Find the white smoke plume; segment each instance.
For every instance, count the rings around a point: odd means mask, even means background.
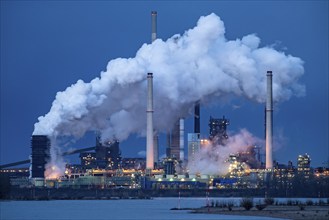
[[[265,102],[266,92],[266,70],[273,70],[273,94],[275,102],[287,100],[294,95],[299,96],[305,93],[305,87],[297,82],[304,72],[303,62],[300,58],[285,54],[270,47],[259,47],[260,39],[254,33],[235,40],[226,40],[225,35],[225,29],[223,21],[215,14],[210,15],[201,17],[194,28],[188,30],[182,35],[177,34],[165,41],[158,39],[151,44],[144,44],[137,52],[134,58],[119,58],[112,60],[108,63],[106,71],[89,83],[79,80],[64,91],[58,92],[50,110],[46,115],[38,118],[33,134],[38,135],[46,135],[56,137],[65,136],[82,137],[88,130],[100,130],[103,139],[111,139],[115,137],[122,141],[133,133],[141,134],[145,133],[146,123],[146,76],[148,72],[154,72],[154,126],[157,131],[164,131],[169,130],[178,118],[188,116],[189,111],[196,101],[201,100],[202,105],[207,100],[220,100],[222,96],[228,94],[245,97],[258,102]]]
[[[54,137],[51,139],[50,157],[45,167],[45,175],[47,179],[54,179],[64,174],[65,170],[65,162],[63,159],[61,150],[62,149],[58,146],[57,141]]]
[[[188,164],[188,169],[190,174],[196,174],[198,173],[212,175],[223,175],[227,174],[229,166],[228,158],[230,154],[234,154],[240,152],[246,152],[248,147],[251,146],[262,144],[264,141],[254,136],[249,132],[245,129],[241,129],[240,132],[234,135],[230,136],[225,146],[212,144],[211,142],[201,147],[200,151],[196,155],[195,160],[191,163]]]

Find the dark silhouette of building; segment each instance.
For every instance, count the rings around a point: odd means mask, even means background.
[[[200,102],[196,102],[195,104],[194,111],[194,133],[199,134],[200,134]]]
[[[86,152],[80,153],[81,165],[85,168],[113,169],[117,169],[120,168],[121,158],[121,153],[119,147],[119,143],[117,140],[109,141],[105,143],[102,143],[99,135],[97,135],[96,139],[96,143],[95,152]]]
[[[229,120],[225,118],[225,116],[224,115],[222,119],[217,119],[210,117],[209,124],[209,138],[212,143],[220,145],[225,145],[225,143],[228,138],[228,136],[226,132],[227,126],[228,124],[229,126]]]
[[[176,158],[178,161],[180,158],[180,127],[179,120],[177,120],[174,125],[174,128],[172,129],[171,136],[170,153],[170,158]]]
[[[167,158],[174,158],[179,160],[180,158],[180,125],[179,120],[177,120],[174,125],[173,129],[167,133],[167,143],[166,154]]]
[[[44,178],[45,176],[45,166],[48,161],[50,157],[50,149],[51,143],[49,138],[45,135],[33,135],[31,139],[31,143],[32,153],[31,157],[32,159],[32,164],[31,177],[34,178]]]
[[[109,148],[107,160],[107,167],[110,169],[116,169],[120,168],[121,160],[121,152],[119,146],[119,141],[115,140],[114,141],[107,143],[107,144]]]

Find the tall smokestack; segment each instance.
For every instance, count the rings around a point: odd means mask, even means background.
[[[184,119],[182,118],[181,117],[179,122],[180,127],[179,125],[180,139],[179,143],[180,147],[180,160],[183,161],[184,161]]]
[[[152,23],[152,27],[151,38],[152,42],[156,40],[157,36],[157,13],[156,11],[152,11],[151,13]]]
[[[146,158],[146,168],[149,170],[153,170],[154,166],[154,159],[153,138],[153,75],[152,73],[148,73],[147,78],[147,104],[147,132],[146,137],[147,135],[146,145],[147,143],[146,149],[147,153]]]
[[[272,138],[273,132],[272,133],[273,127],[273,123],[272,125],[273,117],[273,105],[272,82],[272,71],[267,71],[267,89],[266,108],[266,169],[272,169],[273,167],[272,148],[273,142]]]
[[[156,11],[152,11],[151,14],[151,42],[155,41],[157,37],[157,13]],[[159,157],[159,153],[158,136],[158,132],[156,131],[154,131],[153,147],[154,157],[154,162],[157,163],[158,163]]]
[[[195,103],[194,114],[194,133],[196,133],[200,134],[200,105],[199,101]]]

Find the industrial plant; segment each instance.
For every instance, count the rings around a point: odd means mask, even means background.
[[[212,190],[219,193],[225,192],[229,195],[236,195],[235,192],[242,193],[271,194],[281,196],[291,196],[300,195],[325,197],[329,196],[328,188],[329,184],[329,168],[312,168],[310,154],[296,156],[297,160],[296,166],[291,160],[285,164],[280,164],[273,160],[273,103],[272,78],[276,75],[269,70],[266,74],[267,79],[266,83],[267,91],[265,111],[265,147],[252,145],[248,146],[240,146],[242,150],[226,155],[223,167],[219,167],[217,172],[208,173],[197,167],[201,160],[200,155],[209,154],[209,157],[218,157],[222,156],[219,146],[227,146],[230,139],[227,129],[231,122],[225,115],[220,118],[212,117],[205,119],[200,115],[201,102],[194,102],[194,133],[185,133],[184,117],[178,118],[166,134],[167,142],[165,158],[159,158],[159,137],[158,132],[154,127],[154,121],[158,119],[154,117],[153,92],[157,88],[153,86],[153,78],[157,78],[156,73],[145,73],[147,97],[147,106],[145,110],[146,118],[146,158],[141,157],[127,158],[122,156],[120,148],[120,141],[115,138],[111,140],[103,140],[100,133],[96,132],[95,139],[95,145],[80,149],[60,153],[59,158],[68,155],[79,154],[80,164],[66,164],[63,172],[56,176],[49,176],[46,170],[57,169],[50,164],[52,140],[46,135],[31,135],[31,154],[30,159],[9,164],[1,165],[1,175],[6,175],[12,188],[17,190],[22,189],[80,190],[89,189],[109,190],[113,195],[113,190],[125,190],[128,194],[137,190],[156,191],[160,196],[162,189],[166,192],[188,191],[193,195],[198,195],[198,190],[202,192]],[[157,37],[157,12],[151,12],[152,27],[151,40],[155,41]],[[209,134],[201,134],[200,128],[201,123],[209,125]],[[307,187],[310,182],[314,187],[308,194],[300,190],[301,185]],[[30,164],[28,168],[10,168],[24,164]],[[225,165],[226,173],[219,172]],[[265,162],[263,157],[265,151]],[[187,143],[183,142],[187,138]]]

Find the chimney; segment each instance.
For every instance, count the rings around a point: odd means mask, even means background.
[[[156,11],[152,11],[151,14],[151,33],[151,42],[155,41],[157,37],[156,30],[157,32],[157,13]],[[154,131],[153,144],[154,159],[154,163],[158,163],[159,157],[159,150],[158,137],[158,133],[155,129]]]
[[[146,150],[147,154],[146,157],[146,168],[149,170],[153,170],[154,166],[154,159],[153,138],[153,75],[152,73],[148,73],[147,78],[147,126],[147,132],[146,137],[147,135],[146,145],[147,143]]]
[[[152,11],[151,13],[152,23],[152,27],[151,38],[152,42],[156,40],[157,36],[157,13],[156,11]]]
[[[273,167],[272,149],[273,141],[272,139],[273,135],[273,123],[272,125],[273,117],[273,103],[272,84],[272,71],[267,71],[267,88],[266,107],[266,169],[272,169]]]

